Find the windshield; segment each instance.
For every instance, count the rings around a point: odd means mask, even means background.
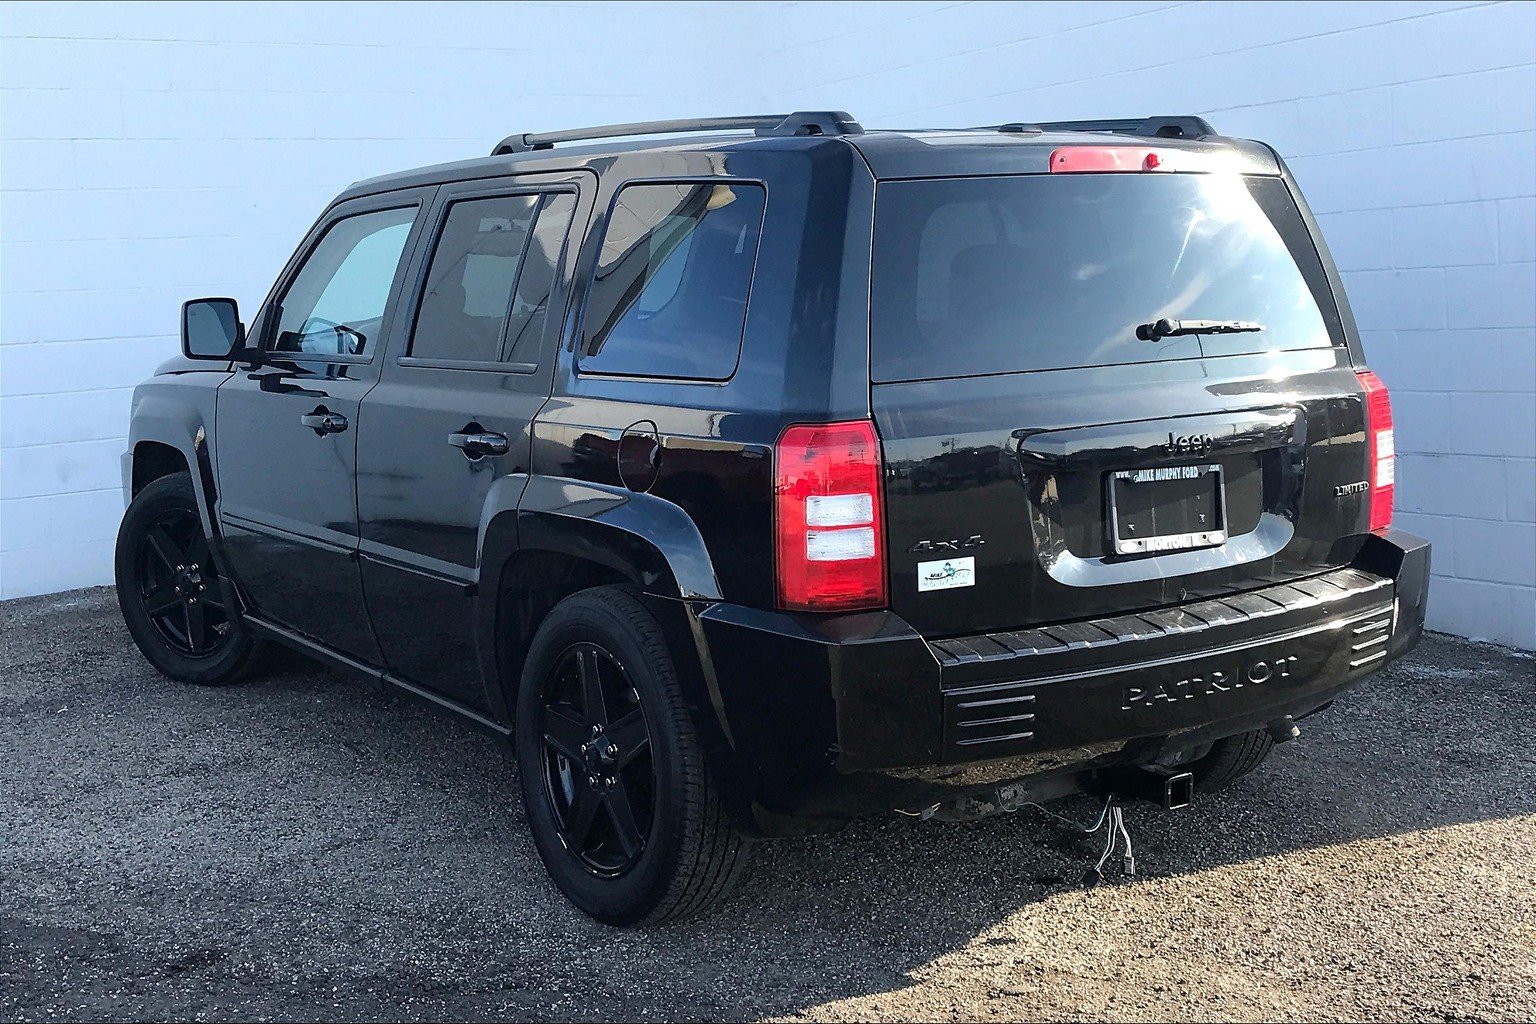
[[[875,222],[871,326],[874,381],[925,379],[1343,345],[1343,333],[1325,275],[1298,209],[1281,178],[1220,174],[1061,174],[884,182],[878,188]],[[1241,321],[1262,325],[1262,330],[1230,333],[1191,333],[1139,341],[1137,328],[1163,320]]]

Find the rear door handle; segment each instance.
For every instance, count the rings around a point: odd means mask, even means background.
[[[491,456],[505,455],[510,449],[510,443],[507,435],[491,432],[461,432],[449,435],[449,443],[463,451],[467,457],[473,460]]]
[[[312,429],[320,436],[347,431],[349,425],[346,417],[338,413],[333,413],[326,410],[322,407],[311,413],[301,416],[301,424]]]

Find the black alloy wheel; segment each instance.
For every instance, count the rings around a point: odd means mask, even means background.
[[[145,485],[132,500],[119,529],[114,560],[118,602],[127,630],[144,657],[165,676],[185,682],[215,686],[232,682],[254,663],[261,647],[245,626],[238,609],[227,608],[225,593],[198,510],[199,499],[188,472],[167,475]]]
[[[638,693],[617,659],[596,643],[584,642],[571,645],[556,662],[542,704],[543,780],[565,847],[594,875],[613,878],[629,872],[640,859],[652,829],[656,784],[647,719]]]
[[[148,619],[167,645],[185,657],[204,658],[215,656],[232,635],[232,627],[209,546],[197,514],[193,510],[172,508],[165,511],[142,533],[137,556],[136,585]]]
[[[624,587],[603,586],[577,592],[560,601],[544,618],[527,648],[516,698],[515,749],[524,809],[536,848],[553,882],[577,907],[607,925],[628,926],[677,920],[710,910],[729,894],[749,860],[749,843],[735,830],[706,764],[690,704],[685,698],[665,634],[645,598]]]

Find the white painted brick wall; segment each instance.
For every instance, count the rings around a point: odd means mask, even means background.
[[[1536,649],[1536,5],[1525,3],[1010,4],[847,3],[491,5],[7,4],[0,13],[0,597],[106,581],[129,387],[175,349],[176,309],[185,296],[228,293],[253,304],[318,210],[346,182],[387,170],[481,153],[510,130],[753,109],[845,108],[874,127],[1200,112],[1229,135],[1263,138],[1287,156],[1320,219],[1346,281],[1372,364],[1391,384],[1397,409],[1401,524],[1437,541],[1432,626]]]
[[[1264,139],[1285,155],[1312,204],[1340,266],[1370,360],[1392,389],[1397,425],[1400,523],[1436,541],[1431,626],[1536,649],[1536,170],[1536,3],[958,4],[937,2],[895,5],[788,3],[773,9],[766,64],[770,107],[845,107],[867,126],[953,125],[1181,113],[1200,113],[1227,135]]]
[[[231,294],[253,309],[309,224],[334,194],[355,179],[431,162],[481,155],[511,131],[746,109],[759,88],[740,41],[760,39],[764,8],[723,5],[708,13],[650,3],[431,4],[65,3],[0,5],[0,599],[110,581],[110,546],[121,514],[118,457],[124,447],[131,388],[175,352],[179,304],[195,295]]]

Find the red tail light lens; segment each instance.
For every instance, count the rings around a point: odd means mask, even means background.
[[[884,607],[887,601],[880,446],[873,424],[865,420],[821,425],[795,425],[785,430],[775,450],[775,513],[777,594],[779,607],[789,610],[838,611]]]
[[[1390,527],[1393,515],[1395,483],[1395,441],[1389,392],[1383,381],[1372,371],[1362,371],[1357,375],[1365,392],[1370,495],[1370,528],[1372,532],[1384,532]]]

